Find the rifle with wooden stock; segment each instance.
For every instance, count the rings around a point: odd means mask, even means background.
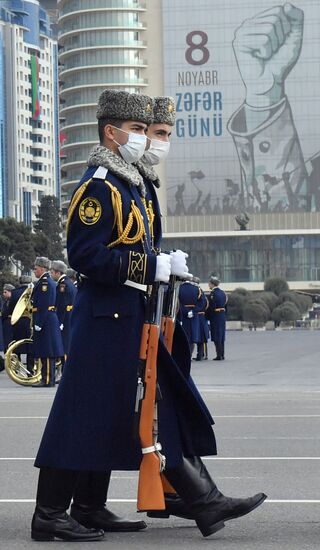
[[[173,339],[178,308],[179,294],[179,287],[183,280],[174,275],[171,275],[164,299],[163,312],[161,322],[161,330],[163,335],[165,347],[171,355],[173,343]],[[168,481],[165,476],[165,474],[161,474],[162,482],[164,492],[173,494],[177,492]]]
[[[161,330],[163,334],[164,339],[164,343],[169,353],[172,353],[173,337],[174,333],[178,302],[179,298],[179,287],[182,281],[182,280],[171,274],[164,300],[163,312],[161,322]]]
[[[159,283],[155,283],[148,288],[145,321],[143,327],[140,348],[137,391],[135,407],[136,418],[139,423],[139,435],[142,451],[142,459],[139,474],[137,507],[139,511],[158,510],[165,510],[165,504],[161,473],[165,467],[165,457],[161,453],[161,445],[158,441],[157,408],[156,400],[157,392],[157,357],[163,301],[164,287]]]

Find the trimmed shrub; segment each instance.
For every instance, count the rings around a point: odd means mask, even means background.
[[[278,304],[276,305],[280,305],[286,302],[289,302],[294,303],[300,312],[300,313],[304,313],[308,311],[308,309],[312,307],[312,301],[311,297],[304,295],[302,295],[293,291],[289,291],[287,292],[281,293],[278,298]]]
[[[259,301],[263,301],[268,307],[270,311],[271,312],[278,304],[278,299],[277,295],[273,292],[269,291],[261,291],[263,292],[254,293],[254,300],[258,299]],[[250,300],[251,302],[251,297]]]
[[[287,321],[296,321],[300,316],[300,311],[294,303],[290,301],[286,301],[276,307],[273,311],[271,315],[272,320],[276,322],[277,327],[282,321],[286,322]]]
[[[235,291],[228,295],[227,310],[227,320],[243,320],[243,308],[246,302],[246,297],[242,294]]]
[[[264,302],[254,301],[250,301],[245,304],[243,311],[243,320],[252,323],[254,327],[260,324],[264,324],[268,320],[270,315],[270,311]]]
[[[279,278],[268,278],[264,284],[264,289],[265,291],[269,291],[274,293],[278,296],[284,292],[288,291],[290,289],[289,288],[288,284],[285,279]]]
[[[236,293],[240,295],[247,296],[250,292],[246,289],[242,287],[240,287],[236,288],[233,292],[234,293]]]

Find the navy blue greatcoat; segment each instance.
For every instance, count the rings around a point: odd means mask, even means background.
[[[4,299],[2,303],[2,326],[3,332],[4,346],[4,350],[6,351],[10,343],[13,339],[13,334],[11,322],[10,303],[10,299]]]
[[[56,306],[57,314],[60,326],[62,326],[61,332],[62,338],[63,343],[64,355],[67,355],[69,350],[71,333],[71,318],[75,297],[77,290],[75,286],[72,282],[66,275],[62,275],[57,282],[56,295]]]
[[[96,166],[88,169],[74,194],[69,211],[68,252],[70,266],[82,274],[73,310],[70,351],[36,459],[36,466],[81,470],[131,470],[139,468],[141,457],[140,442],[133,437],[133,427],[140,339],[144,318],[145,293],[129,284],[150,284],[154,282],[156,266],[146,209],[136,186],[116,176],[109,170],[103,178],[96,175]],[[178,365],[174,358],[179,356],[179,344],[185,345],[184,336],[177,332],[172,358],[160,341],[158,356],[158,377],[163,397],[159,404],[159,437],[169,466],[179,465],[183,453],[187,456],[216,454],[216,446],[211,424],[212,419],[189,377],[190,361],[184,354]],[[142,220],[145,236],[137,240]],[[158,217],[158,206],[156,202],[154,208]],[[125,234],[125,243],[118,237]]]
[[[4,340],[3,331],[2,314],[2,303],[0,302],[1,303],[0,314],[0,352],[3,351],[4,351]]]
[[[18,341],[24,339],[30,338],[31,333],[30,318],[26,316],[22,316],[12,327],[13,340]],[[25,284],[13,290],[10,299],[9,308],[9,312],[11,316],[14,309],[20,297],[29,285]],[[17,350],[19,354],[27,354],[31,353],[32,348],[32,344],[22,344]]]
[[[202,290],[201,289],[201,294],[198,300],[198,314],[199,322],[200,338],[200,342],[207,342],[209,338],[209,331],[208,322],[206,316],[206,311],[208,307],[208,301]]]
[[[181,285],[179,291],[180,313],[183,328],[185,331],[191,348],[194,343],[199,343],[203,341],[201,338],[201,330],[200,321],[198,313],[202,309],[203,305],[201,299],[201,290],[198,285],[191,282],[186,282]],[[189,312],[193,313],[192,318],[188,317]]]
[[[56,358],[64,355],[60,328],[58,318],[55,310],[56,292],[56,284],[51,278],[49,273],[44,273],[35,284],[32,295],[33,315],[33,353],[35,358]],[[36,326],[42,330],[36,330]]]
[[[218,287],[212,288],[209,298],[209,306],[207,312],[207,316],[210,321],[211,340],[218,344],[225,342],[226,316],[225,310],[226,308],[227,298],[225,292]]]

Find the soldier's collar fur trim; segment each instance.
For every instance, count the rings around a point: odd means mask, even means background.
[[[142,157],[142,159],[136,163],[135,164],[140,174],[147,180],[151,182],[152,182],[155,187],[159,188],[161,184],[159,177],[152,166]]]
[[[103,146],[97,145],[91,150],[88,161],[88,166],[102,166],[106,168],[116,176],[127,183],[137,186],[141,195],[144,197],[146,193],[145,185],[142,176],[134,165],[126,163],[122,158]]]

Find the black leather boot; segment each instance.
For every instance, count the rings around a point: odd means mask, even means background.
[[[224,341],[220,343],[221,349],[220,347],[221,351],[221,359],[224,360],[225,358],[225,348]]]
[[[215,361],[222,360],[221,349],[219,342],[214,342],[215,344],[216,352],[216,356],[213,360]]]
[[[31,534],[32,539],[38,541],[52,541],[56,539],[75,542],[82,541],[96,541],[104,539],[104,530],[90,529],[86,528],[71,517],[61,508],[54,508],[41,506],[37,505],[32,519]]]
[[[267,497],[264,493],[259,493],[251,497],[243,499],[226,497],[220,492],[212,479],[203,463],[199,457],[188,458],[184,458],[182,464],[176,468],[170,469],[166,469],[165,474],[168,480],[177,492],[184,503],[182,510],[183,516],[180,512],[179,517],[192,516],[201,532],[204,537],[211,535],[224,527],[224,522],[233,519],[243,516],[247,514],[262,504]],[[171,510],[174,515],[174,507],[172,506]]]
[[[109,532],[130,532],[137,531],[147,528],[146,522],[140,520],[138,521],[126,519],[118,516],[106,508],[107,495],[110,479],[111,472],[80,472],[77,482],[73,497],[70,516],[86,527],[90,528],[102,529]]]
[[[36,508],[32,519],[31,532],[32,539],[38,541],[50,541],[57,539],[68,541],[96,541],[104,538],[104,530],[88,529],[81,525],[67,514],[66,511],[69,507],[77,475],[77,472],[69,470],[62,470],[50,468],[41,468],[39,477]]]
[[[174,493],[165,493],[165,502],[166,506],[165,510],[151,510],[147,512],[147,516],[153,518],[169,518],[170,515],[190,520],[194,520],[194,514],[190,509],[183,501],[178,494]]]

